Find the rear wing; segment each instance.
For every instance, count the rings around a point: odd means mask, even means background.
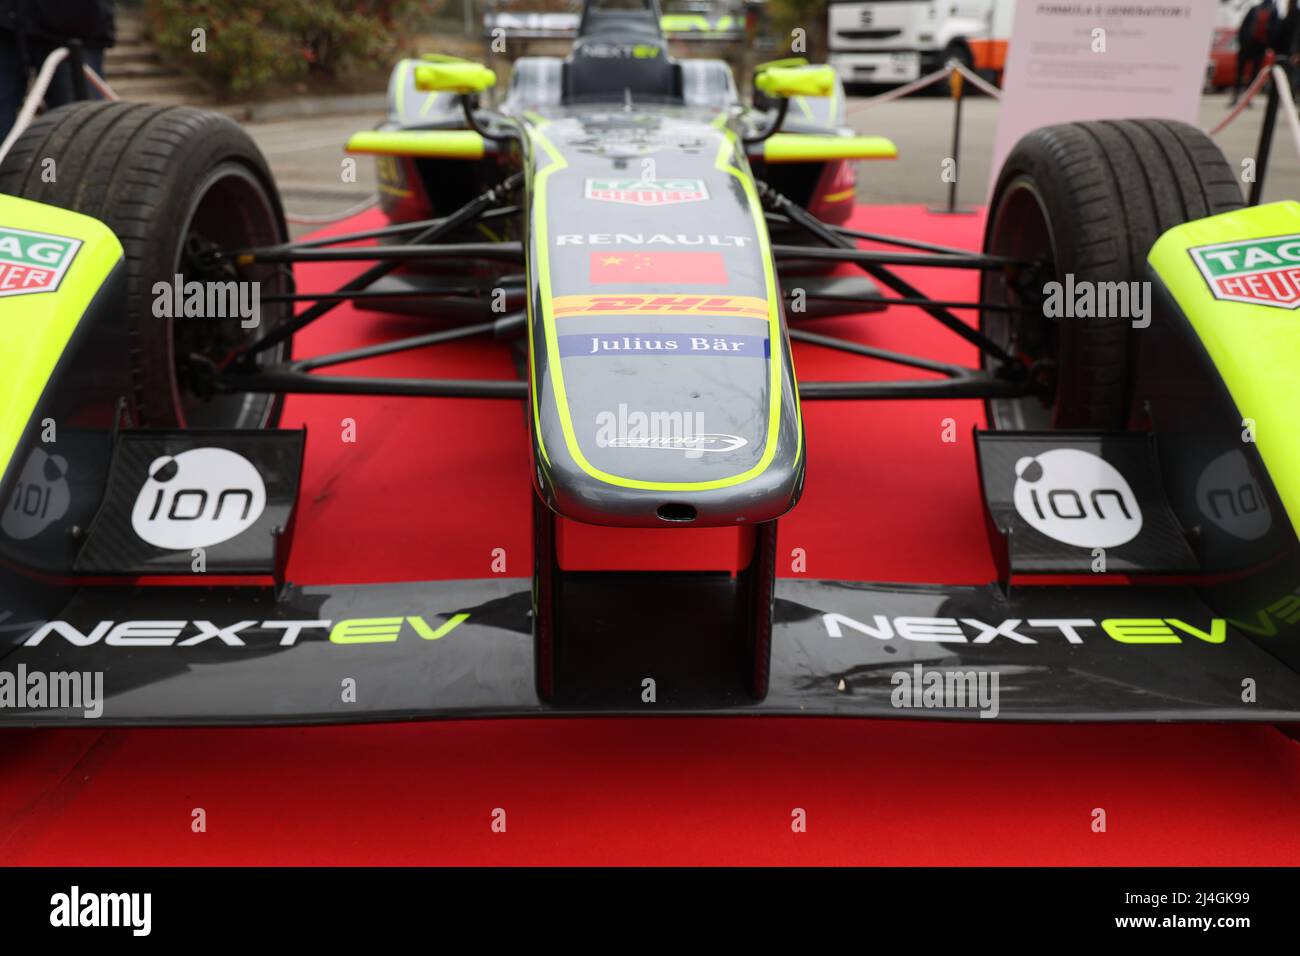
[[[507,40],[560,40],[577,38],[581,16],[577,13],[551,12],[486,12],[483,17],[483,35],[487,39],[503,38]],[[709,41],[743,41],[745,34],[744,18],[730,14],[668,13],[661,17],[660,26],[669,38],[688,42]]]

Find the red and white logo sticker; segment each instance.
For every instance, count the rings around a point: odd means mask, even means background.
[[[1300,234],[1229,242],[1191,248],[1189,251],[1216,299],[1276,307],[1293,310],[1300,307]]]
[[[40,233],[0,226],[0,297],[55,291],[82,244],[81,240],[62,236]]]
[[[644,206],[653,206],[705,201],[709,198],[706,185],[702,180],[691,179],[598,178],[585,180],[585,198],[592,200],[614,202]]]

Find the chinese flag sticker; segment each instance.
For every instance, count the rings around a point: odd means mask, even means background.
[[[593,252],[590,256],[590,284],[662,283],[675,284],[709,284],[724,285],[728,281],[723,255],[716,252],[692,252],[655,251],[651,252]]]

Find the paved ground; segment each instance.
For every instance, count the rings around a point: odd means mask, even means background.
[[[948,186],[940,178],[942,160],[950,155],[954,109],[949,97],[911,97],[868,108],[864,99],[850,99],[850,124],[860,132],[890,136],[899,147],[900,161],[860,165],[859,201],[867,202],[912,202],[937,203],[946,201]],[[988,97],[967,98],[964,109],[959,177],[959,202],[984,203],[990,178],[990,165],[999,104]],[[1300,161],[1283,118],[1279,116],[1264,194],[1265,201],[1300,197]],[[1262,101],[1244,112],[1215,139],[1231,163],[1240,171],[1242,158],[1254,155],[1264,112]],[[1202,97],[1199,125],[1207,130],[1221,120],[1227,111],[1227,94],[1215,94]]]
[[[382,117],[374,112],[364,114],[300,118],[273,122],[244,124],[266,156],[279,184],[285,207],[289,214],[322,215],[345,210],[372,195],[376,188],[375,165],[370,157],[356,157],[354,182],[345,181],[344,144],[351,133],[374,127]],[[293,233],[298,234],[316,227],[302,224],[291,224]]]
[[[373,161],[359,157],[356,182],[343,181],[343,144],[350,132],[373,127],[380,118],[375,112],[349,115],[304,118],[246,125],[272,163],[290,212],[320,214],[343,210],[372,194],[375,185]],[[947,97],[914,97],[867,108],[863,98],[851,98],[850,122],[858,131],[888,135],[899,145],[901,161],[862,164],[858,200],[862,202],[937,203],[946,200],[947,187],[940,178],[942,160],[951,154],[953,105]],[[987,97],[967,99],[962,134],[960,201],[982,203],[989,180],[989,164],[999,105]],[[1300,197],[1300,162],[1283,121],[1279,122],[1264,196],[1266,200]],[[1264,110],[1262,104],[1245,112],[1216,139],[1238,170],[1243,157],[1253,155]],[[1227,101],[1225,94],[1203,97],[1200,120],[1202,127],[1210,127],[1225,114]]]

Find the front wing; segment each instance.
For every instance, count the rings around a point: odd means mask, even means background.
[[[4,673],[10,674],[0,725],[85,725],[88,707],[52,710],[16,686],[29,674],[102,673],[101,712],[94,722],[110,725],[318,723],[499,716],[696,714],[998,719],[1016,721],[1300,721],[1300,674],[1275,652],[1300,618],[1293,593],[1225,617],[1189,589],[1174,587],[947,587],[782,579],[777,586],[768,693],[761,702],[746,694],[744,676],[719,665],[729,649],[699,635],[725,633],[729,578],[661,573],[573,576],[567,600],[582,607],[586,588],[600,587],[599,611],[574,622],[555,665],[554,692],[546,701],[537,692],[537,663],[526,578],[348,586],[226,587],[85,588],[73,593],[58,618],[46,623],[17,608],[0,615]]]

